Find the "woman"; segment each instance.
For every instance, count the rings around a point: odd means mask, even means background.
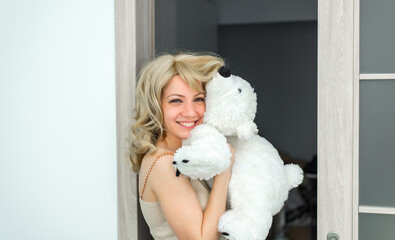
[[[182,140],[187,138],[194,127],[202,123],[203,115],[205,111],[204,93],[205,85],[224,63],[221,58],[208,55],[184,54],[161,56],[152,61],[141,71],[136,90],[136,97],[135,122],[132,126],[131,162],[134,170],[139,172],[140,206],[151,233],[155,239],[218,239],[217,223],[220,217],[225,211],[227,193],[231,167],[221,174],[215,176],[211,192],[208,191],[202,182],[190,179],[182,175],[178,177],[172,165],[172,158],[174,153],[182,144]],[[233,161],[233,150],[230,145],[232,153],[231,163]]]

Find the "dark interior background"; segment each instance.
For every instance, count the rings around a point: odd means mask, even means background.
[[[313,0],[194,0],[156,0],[155,5],[155,41],[156,55],[185,51],[217,53],[225,59],[233,74],[238,75],[251,83],[258,95],[258,108],[255,120],[259,129],[259,134],[271,142],[280,152],[284,161],[298,163],[306,172],[304,184],[290,192],[289,198],[283,209],[275,218],[268,239],[297,240],[305,240],[316,239],[316,179],[317,125],[317,2]],[[150,236],[140,236],[142,240]]]
[[[258,96],[258,108],[256,120],[261,136],[267,138],[278,150],[292,158],[304,161],[309,161],[316,155],[317,129],[316,115],[317,99],[317,41],[316,2],[309,0],[298,1],[297,6],[292,0],[283,0],[281,4],[275,1],[263,0],[162,0],[157,0],[155,6],[155,27],[156,55],[181,51],[214,52],[225,58],[233,73],[249,81],[256,91]]]
[[[238,75],[250,82],[257,92],[258,100],[258,109],[256,117],[256,121],[261,135],[267,139],[280,151],[294,158],[309,161],[316,154],[317,130],[317,103],[316,99],[317,83],[317,24],[314,20],[306,22],[295,22],[229,25],[219,26],[218,37],[218,53],[227,60],[233,74]]]

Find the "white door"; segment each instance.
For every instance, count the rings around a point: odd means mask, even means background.
[[[319,2],[318,25],[318,172],[318,239],[327,239],[328,234],[336,233],[340,239],[378,240],[385,239],[395,239],[395,156],[391,151],[395,146],[395,107],[395,49],[392,45],[395,41],[395,34],[393,30],[395,2],[383,0],[372,1],[366,0],[343,1],[339,0],[330,1],[322,0]]]

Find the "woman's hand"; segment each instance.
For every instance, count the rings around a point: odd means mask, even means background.
[[[231,175],[231,172],[234,161],[235,151],[233,147],[228,143],[229,148],[231,152],[231,155],[229,167],[223,172],[222,173],[217,175],[214,179],[214,181],[218,178],[224,178],[228,181],[226,182],[229,183]]]
[[[231,163],[229,167],[231,170],[234,161],[235,151],[233,147],[232,148],[231,144],[228,143],[229,148],[231,151],[232,156],[231,157]]]

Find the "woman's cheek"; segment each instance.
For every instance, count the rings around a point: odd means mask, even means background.
[[[202,105],[202,109],[203,115],[206,109],[206,104],[204,101]]]

